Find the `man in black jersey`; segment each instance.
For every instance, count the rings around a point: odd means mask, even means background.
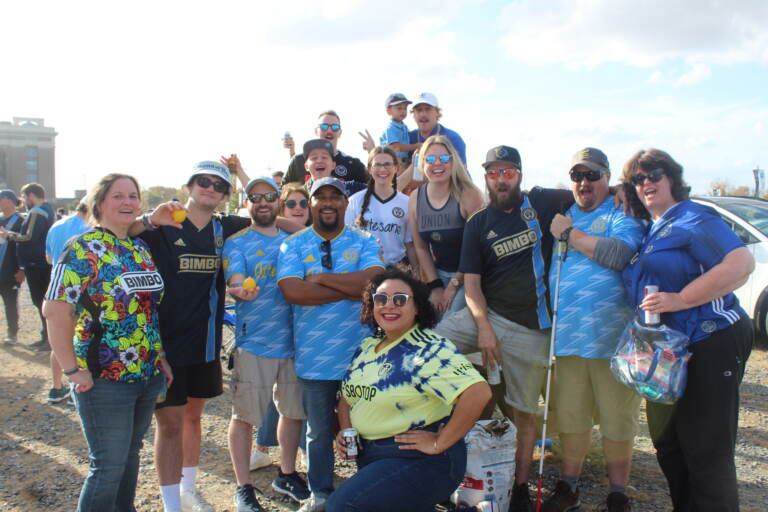
[[[197,492],[195,482],[199,461],[201,438],[201,417],[206,399],[223,394],[222,372],[219,358],[224,308],[224,281],[221,269],[221,256],[225,238],[249,226],[250,221],[242,217],[215,213],[217,208],[227,200],[231,191],[230,176],[227,167],[211,160],[196,164],[184,189],[190,194],[186,205],[187,217],[181,224],[171,221],[171,211],[182,207],[177,203],[163,205],[150,214],[143,215],[141,222],[146,229],[140,236],[147,242],[165,285],[165,292],[159,311],[161,334],[166,357],[174,372],[174,380],[163,401],[156,406],[155,460],[165,512],[213,510]]]
[[[571,191],[535,188],[526,193],[521,191],[522,167],[519,152],[510,146],[498,146],[488,151],[484,165],[486,185],[490,195],[490,205],[469,218],[465,227],[459,271],[463,273],[467,307],[443,319],[435,329],[452,341],[464,352],[481,351],[484,365],[501,365],[505,381],[505,401],[512,407],[517,433],[516,471],[511,510],[517,512],[529,512],[531,505],[528,487],[534,445],[537,435],[534,418],[538,408],[538,398],[547,374],[550,317],[549,304],[547,296],[547,271],[551,258],[553,242],[549,224],[562,207],[573,203]]]
[[[335,164],[331,175],[343,181],[353,181],[366,185],[368,177],[366,167],[360,160],[344,153],[337,148],[338,140],[342,133],[339,116],[334,110],[328,110],[319,115],[315,129],[315,133],[318,138],[326,140],[331,143],[332,149],[331,155]],[[288,169],[283,181],[287,183],[294,182],[304,183],[310,179],[310,175],[305,166],[306,155],[302,153],[294,156],[289,164]]]

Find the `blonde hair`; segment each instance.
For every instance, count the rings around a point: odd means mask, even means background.
[[[451,171],[450,186],[451,196],[458,202],[466,189],[474,189],[479,190],[471,180],[464,164],[455,148],[447,137],[440,135],[433,135],[426,139],[419,152],[419,165],[423,170],[426,164],[425,159],[427,152],[431,146],[439,144],[444,146],[451,156],[452,167]],[[429,179],[425,171],[424,175],[428,183]]]

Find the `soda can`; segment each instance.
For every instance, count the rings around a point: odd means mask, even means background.
[[[356,460],[358,456],[358,449],[357,438],[358,434],[356,428],[347,428],[342,431],[342,435],[346,449],[346,454],[345,458],[348,460]]]
[[[486,379],[489,385],[497,385],[501,383],[500,374],[501,368],[499,364],[495,364],[493,369],[491,363],[488,363],[486,367],[486,374],[487,378]]]
[[[657,325],[661,323],[660,314],[656,313],[652,313],[648,311],[644,311],[644,321],[646,325]],[[644,297],[654,293],[659,293],[659,287],[654,285],[646,285],[644,288]]]
[[[499,512],[499,504],[495,501],[481,501],[475,505],[475,509],[479,512]]]

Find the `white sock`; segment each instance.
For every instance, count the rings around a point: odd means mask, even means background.
[[[182,478],[180,484],[181,488],[181,492],[191,491],[195,491],[196,487],[196,477],[199,466],[193,467],[182,467]]]
[[[173,484],[171,485],[160,486],[160,490],[165,512],[181,512],[180,489],[180,484]]]

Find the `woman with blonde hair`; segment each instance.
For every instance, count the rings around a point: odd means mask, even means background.
[[[431,291],[430,299],[441,313],[448,311],[457,311],[466,305],[463,287],[463,275],[458,272],[464,228],[467,218],[483,206],[483,196],[479,189],[472,183],[467,171],[454,147],[446,137],[438,135],[429,137],[422,145],[418,159],[428,182],[411,193],[409,205],[409,219],[420,270]]]

